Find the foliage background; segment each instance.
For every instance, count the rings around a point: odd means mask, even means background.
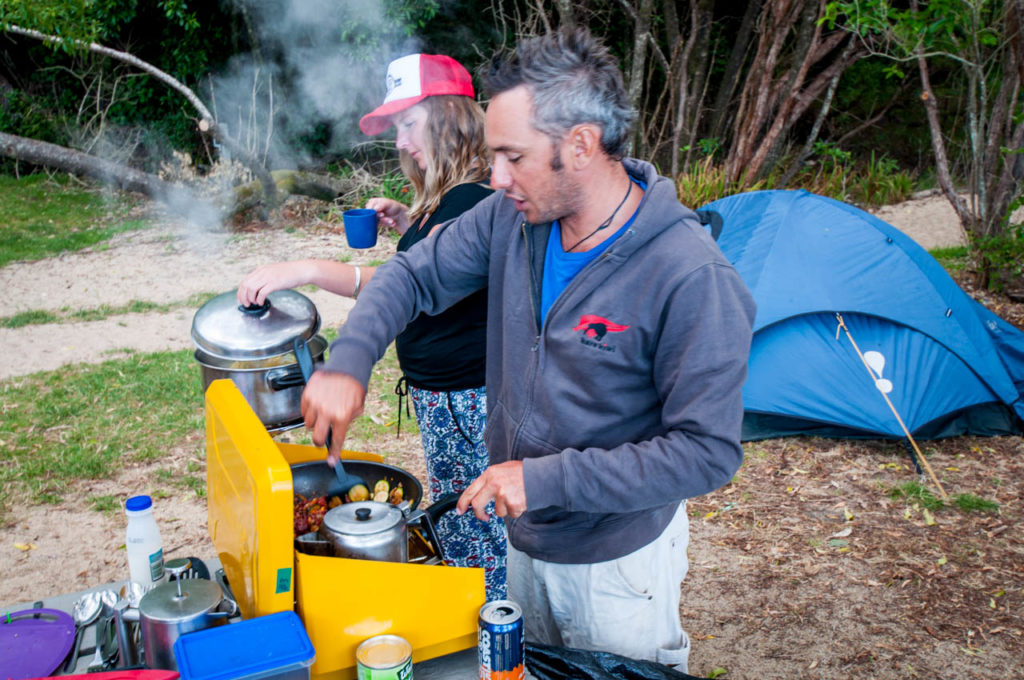
[[[354,164],[385,173],[396,166],[387,140],[358,134],[358,118],[381,102],[385,64],[394,57],[416,51],[451,54],[473,71],[496,51],[522,37],[564,26],[582,25],[603,39],[618,57],[629,94],[641,114],[630,153],[651,160],[702,199],[751,188],[802,188],[869,206],[894,202],[938,185],[955,205],[967,191],[971,202],[956,205],[987,283],[1000,286],[1007,279],[987,276],[1023,252],[1019,230],[1006,218],[1020,203],[1024,178],[1024,47],[1021,4],[1006,0],[938,0],[894,4],[875,0],[826,3],[820,0],[539,0],[357,0],[224,0],[215,4],[181,0],[7,0],[0,5],[0,21],[126,51],[162,69],[195,91],[245,149],[271,169],[292,168],[334,171]],[[179,93],[121,63],[64,45],[55,47],[7,32],[0,34],[0,131],[69,146],[155,173],[175,150],[202,172],[226,154],[198,131],[196,114]],[[0,169],[15,173],[33,169],[6,159]],[[1005,112],[996,111],[1000,87],[1010,92]],[[919,79],[916,58],[927,61],[929,82]],[[987,151],[979,150],[978,136],[990,137]]]

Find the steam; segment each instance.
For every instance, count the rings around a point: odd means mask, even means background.
[[[209,97],[218,120],[227,125],[232,135],[272,169],[300,167],[309,162],[312,147],[321,152],[341,152],[367,139],[357,130],[358,118],[382,102],[385,65],[397,55],[417,51],[415,41],[401,34],[399,25],[387,17],[379,0],[230,0],[245,19],[255,47],[253,52],[235,57],[225,71],[211,77]]]
[[[396,57],[420,51],[417,40],[385,12],[382,0],[227,0],[241,17],[252,51],[238,55],[195,90],[224,129],[242,147],[271,170],[308,168],[315,155],[343,155],[358,145],[372,142],[358,130],[358,119],[383,101],[386,64]],[[201,178],[196,175],[195,160],[175,153],[171,162],[163,164],[160,175],[168,181],[193,188],[193,192],[173,190],[162,201],[169,213],[185,220],[180,236],[195,246],[207,248],[214,231],[222,235],[227,206],[217,204],[218,197],[232,196],[238,182],[256,180],[225,148],[214,148],[214,166]]]

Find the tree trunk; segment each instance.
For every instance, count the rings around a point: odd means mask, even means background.
[[[679,160],[680,148],[688,103],[687,96],[689,92],[689,59],[696,41],[697,11],[696,3],[691,5],[689,34],[683,47],[679,60],[677,94],[678,98],[672,137],[671,175],[674,179],[679,173]]]
[[[936,166],[936,175],[939,186],[956,213],[965,232],[970,235],[976,234],[976,222],[963,199],[957,192],[950,175],[949,162],[942,131],[936,98],[931,85],[929,71],[925,56],[919,54],[917,62],[922,91],[921,97],[925,108]]]
[[[557,0],[555,2],[559,18],[560,26],[568,28],[573,28],[576,26],[576,22],[572,0]]]
[[[714,0],[699,0],[696,10],[697,18],[696,22],[697,40],[694,49],[696,59],[690,83],[691,92],[688,96],[689,106],[687,125],[688,130],[686,164],[689,164],[703,119],[704,107],[709,77],[711,38],[711,27],[713,19]]]
[[[830,82],[864,54],[863,49],[841,30],[824,35],[820,20],[826,4],[819,0],[770,0],[762,17],[757,51],[743,87],[726,164],[726,177],[729,182],[747,185],[766,175],[785,140],[784,135],[826,89]],[[837,49],[846,40],[847,46],[836,54]],[[793,30],[797,31],[795,39],[789,39]]]
[[[761,9],[763,0],[750,0],[747,4],[742,20],[713,104],[711,113],[716,121],[711,129],[711,137],[721,138],[725,133],[732,119],[728,112],[731,108],[729,104],[737,89],[742,71],[742,67],[751,44],[751,40]]]
[[[120,190],[137,192],[164,204],[172,211],[181,214],[231,215],[259,205],[263,198],[262,184],[258,181],[235,187],[231,193],[209,200],[203,199],[187,187],[166,182],[153,175],[69,148],[0,132],[0,154],[18,161],[46,167],[72,174],[90,177]],[[359,179],[343,178],[298,171],[273,171],[276,192],[291,195],[302,195],[329,202],[344,196],[362,184]]]
[[[189,203],[204,203],[188,189],[164,181],[153,175],[69,148],[0,132],[0,153],[7,157],[24,162],[57,169],[68,173],[87,176],[126,191],[138,192],[173,207]]]
[[[821,129],[830,109],[841,73],[836,73],[830,81],[824,100],[810,132],[800,152],[775,187],[783,190],[801,169],[810,156]]]
[[[769,0],[759,22],[759,34],[757,50],[741,92],[740,101],[733,125],[733,137],[726,163],[726,177],[728,182],[736,182],[752,175],[748,170],[749,163],[761,138],[762,132],[773,108],[773,95],[778,89],[775,73],[781,58],[782,49],[799,11],[799,0]]]
[[[648,45],[651,39],[650,30],[651,15],[653,10],[653,0],[640,0],[634,20],[633,46],[627,93],[631,105],[634,110],[638,110],[643,87]],[[634,139],[639,140],[642,136],[642,124],[638,124]],[[631,151],[636,142],[630,145]]]

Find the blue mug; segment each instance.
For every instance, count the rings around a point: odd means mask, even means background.
[[[370,248],[376,245],[377,239],[377,215],[375,210],[365,208],[349,209],[343,213],[343,219],[345,234],[349,247],[357,249]]]

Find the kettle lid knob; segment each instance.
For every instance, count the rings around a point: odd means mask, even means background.
[[[356,520],[361,521],[369,521],[371,514],[371,509],[369,508],[364,507],[356,509],[355,514]]]

